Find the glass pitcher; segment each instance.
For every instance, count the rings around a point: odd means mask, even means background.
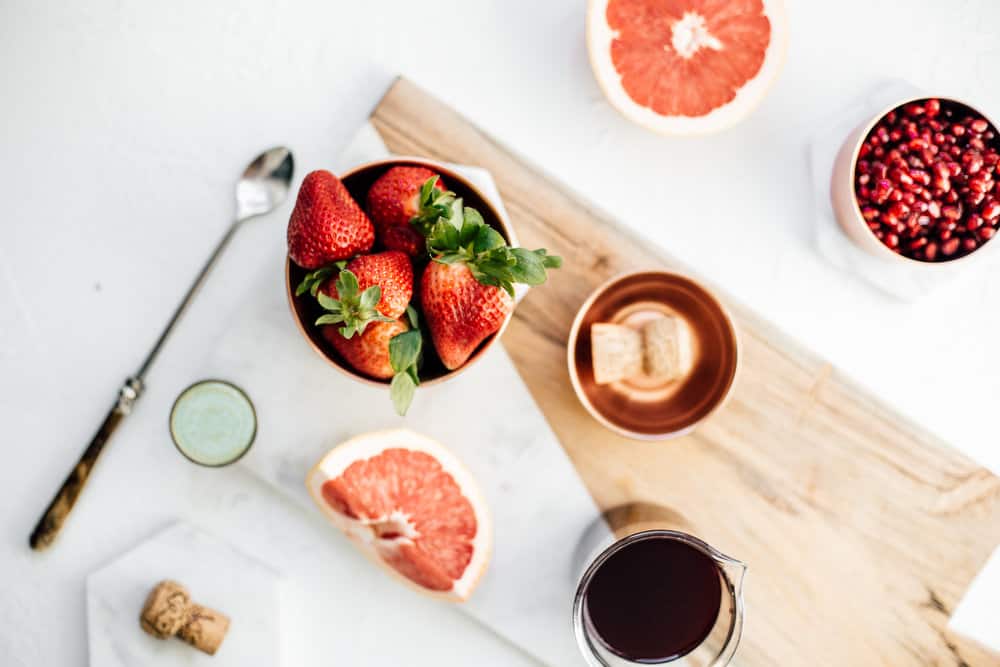
[[[634,665],[668,664],[672,667],[724,667],[730,664],[740,642],[744,616],[742,589],[747,565],[723,554],[702,540],[683,532],[663,527],[677,522],[649,520],[650,506],[656,516],[658,508],[649,505],[636,513],[634,505],[610,511],[584,535],[576,551],[577,572],[582,572],[577,588],[573,606],[573,624],[578,645],[589,667],[622,667]],[[593,596],[600,590],[595,587],[595,577],[617,556],[620,561],[626,550],[642,549],[649,553],[652,547],[664,549],[663,553],[687,553],[692,564],[699,560],[704,563],[702,581],[709,581],[717,577],[720,597],[717,615],[712,604],[697,613],[707,614],[704,634],[700,633],[695,638],[696,645],[670,655],[658,657],[632,655],[602,638],[588,603],[588,594]],[[631,595],[629,590],[619,589],[614,595],[615,603],[627,605]],[[645,519],[622,525],[621,516],[634,518],[641,514]],[[612,619],[620,611],[616,609],[606,615]],[[695,613],[686,607],[681,614]],[[664,610],[663,622],[669,614]],[[610,584],[601,583],[605,590]],[[609,523],[614,533],[608,532]],[[609,575],[605,569],[605,582]]]

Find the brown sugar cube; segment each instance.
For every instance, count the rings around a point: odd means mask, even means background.
[[[591,342],[594,377],[596,383],[602,385],[633,377],[641,373],[643,368],[642,339],[638,332],[626,326],[604,323],[596,323],[591,326]]]
[[[666,315],[647,322],[642,328],[643,368],[647,375],[668,380],[676,380],[687,374],[693,365],[693,349],[689,327],[683,320],[671,315]]]

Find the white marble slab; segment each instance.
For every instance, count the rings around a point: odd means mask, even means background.
[[[87,578],[87,619],[90,667],[155,667],[159,666],[222,667],[274,667],[281,664],[280,605],[280,575],[267,565],[201,530],[185,523],[177,523],[155,535]],[[175,638],[160,641],[140,629],[139,615],[149,590],[164,578],[179,581],[188,588],[194,601],[226,613],[232,619],[229,631],[215,655],[210,657]]]
[[[406,418],[395,416],[386,390],[356,383],[328,366],[299,334],[290,313],[281,279],[285,248],[276,246],[271,260],[259,268],[260,278],[240,298],[245,306],[209,360],[204,374],[229,380],[244,388],[256,406],[259,422],[257,441],[240,464],[300,503],[306,512],[317,512],[304,487],[305,472],[329,449],[356,433],[403,425],[437,439],[457,454],[478,478],[493,512],[496,545],[490,567],[474,596],[460,608],[549,665],[574,665],[580,659],[573,639],[570,615],[574,582],[571,559],[575,545],[599,511],[502,347],[496,346],[457,380],[419,390]],[[354,567],[353,546],[330,526],[330,536],[345,552],[344,562],[331,562],[330,567]],[[353,593],[337,590],[337,599]],[[412,594],[400,588],[399,595]]]

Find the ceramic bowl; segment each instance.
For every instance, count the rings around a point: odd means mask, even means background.
[[[840,149],[835,160],[831,180],[831,201],[838,224],[854,243],[869,253],[890,262],[914,267],[918,270],[930,272],[939,271],[944,267],[953,267],[960,262],[967,262],[973,258],[983,256],[985,248],[1000,247],[997,243],[987,242],[968,254],[944,261],[929,262],[910,258],[897,253],[886,246],[874,234],[863,217],[855,193],[856,166],[862,144],[876,124],[890,112],[912,102],[924,101],[931,98],[964,106],[987,121],[994,127],[998,127],[994,121],[974,106],[954,98],[922,95],[915,97],[909,97],[888,106],[849,134]]]
[[[504,236],[510,245],[516,245],[517,241],[507,221],[476,186],[447,166],[431,160],[411,157],[394,157],[358,165],[339,177],[358,203],[364,208],[367,191],[377,178],[393,166],[422,166],[439,173],[447,187],[463,199],[464,204],[479,211],[486,222]],[[322,336],[319,328],[313,324],[322,311],[314,299],[294,296],[295,289],[307,272],[286,257],[285,270],[286,293],[293,318],[300,332],[317,354],[334,368],[357,381],[376,386],[388,386],[390,380],[377,380],[361,374],[351,368]],[[425,387],[456,377],[475,364],[500,337],[510,321],[509,313],[499,331],[484,340],[464,365],[453,371],[447,370],[433,352],[432,341],[426,340],[424,345],[430,347],[431,353],[425,355],[425,363],[421,370],[421,386]],[[419,268],[415,267],[415,299],[419,282]],[[379,248],[376,241],[375,252]]]
[[[720,301],[705,288],[688,277],[665,271],[642,271],[613,278],[597,289],[582,305],[572,325],[567,349],[569,373],[577,397],[592,416],[608,428],[626,437],[641,440],[661,440],[686,434],[720,407],[728,397],[735,381],[739,355],[738,339],[732,319]],[[599,386],[594,379],[591,351],[590,325],[603,322],[638,327],[645,321],[662,314],[671,314],[684,320],[690,329],[694,349],[692,369],[685,377],[665,383],[644,376]]]

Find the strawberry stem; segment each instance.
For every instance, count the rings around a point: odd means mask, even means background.
[[[373,284],[361,293],[356,275],[348,270],[341,270],[335,284],[338,298],[333,298],[318,290],[315,283],[304,289],[301,283],[296,292],[308,290],[315,295],[319,303],[327,312],[316,320],[315,325],[328,325],[343,324],[339,329],[340,334],[348,339],[363,333],[369,323],[376,321],[390,322],[394,319],[382,315],[376,308],[381,299],[381,287]]]

